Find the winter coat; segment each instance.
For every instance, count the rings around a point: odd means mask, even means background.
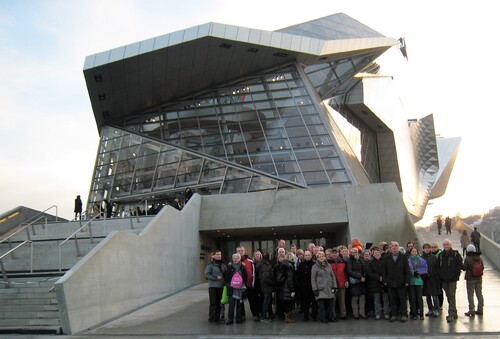
[[[414,285],[423,286],[424,282],[422,276],[426,276],[428,274],[427,263],[424,259],[419,256],[413,257],[412,255],[408,260],[408,261],[411,271],[410,285]]]
[[[370,262],[368,266],[367,279],[367,286],[368,290],[371,294],[376,293],[383,293],[383,285],[380,278],[383,276],[384,264],[382,257],[381,259],[374,259]]]
[[[462,267],[462,256],[455,250],[451,249],[447,251],[443,250],[438,257],[438,272],[441,282],[449,282],[458,281],[461,273]]]
[[[427,269],[428,273],[427,276],[422,277],[424,282],[424,295],[439,295],[441,292],[441,286],[439,278],[437,263],[437,256],[431,253],[427,254],[423,253],[421,256],[427,263]]]
[[[259,279],[260,284],[260,288],[263,293],[271,293],[274,291],[275,283],[275,279],[274,270],[272,266],[271,260],[263,260],[258,266],[258,271],[257,275]]]
[[[466,248],[470,243],[469,240],[469,236],[466,234],[462,234],[460,238],[460,243],[462,248]]]
[[[247,279],[243,281],[245,281],[245,285],[248,287],[253,287],[254,285],[255,267],[252,259],[247,256],[249,255],[244,255],[241,259],[241,261],[245,266],[247,273]]]
[[[281,261],[283,262],[277,264],[275,268],[276,292],[278,300],[291,300],[295,299],[291,296],[291,292],[295,292],[295,271],[292,263],[286,260]]]
[[[390,288],[399,288],[404,287],[410,283],[411,274],[406,255],[401,253],[398,253],[396,261],[394,261],[392,253],[388,252],[383,259],[384,263],[383,282],[385,284]]]
[[[481,236],[479,231],[475,230],[471,232],[471,242],[475,244],[480,242],[480,240]]]
[[[297,269],[297,287],[302,291],[312,291],[311,278],[312,267],[316,264],[313,260],[306,261],[308,260],[303,260],[299,265]]]
[[[211,260],[211,261],[206,267],[204,273],[205,278],[208,280],[208,284],[209,288],[223,288],[225,283],[225,276],[227,269],[226,265],[221,262],[216,262],[215,260]],[[223,279],[217,279],[217,276],[221,276]]]
[[[480,262],[483,266],[484,269],[484,263],[480,256],[482,252],[468,252],[464,261],[463,268],[465,272],[465,280],[481,280],[483,276],[477,277],[473,277],[472,274],[472,268],[474,263],[476,262]]]
[[[318,260],[313,266],[311,272],[311,283],[312,289],[316,296],[316,300],[323,299],[333,299],[335,296],[334,289],[337,289],[336,279],[332,269],[330,265],[326,261],[322,265]]]
[[[225,280],[226,283],[228,296],[232,296],[235,291],[234,292],[232,287],[230,286],[232,277],[236,272],[240,272],[241,275],[244,283],[247,279],[247,275],[246,270],[244,266],[245,265],[240,262],[238,264],[230,263],[226,271]]]
[[[345,288],[347,279],[347,270],[346,263],[343,259],[339,257],[339,258],[330,262],[329,262],[332,269],[335,275],[338,288],[341,289]]]
[[[357,296],[362,295],[366,293],[366,288],[365,283],[360,280],[362,277],[366,278],[365,265],[361,258],[357,259],[356,260],[352,255],[347,263],[347,273],[349,280],[349,287],[352,296]],[[354,283],[352,278],[356,279],[357,283]]]

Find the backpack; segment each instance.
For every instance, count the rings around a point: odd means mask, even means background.
[[[483,274],[484,268],[483,264],[479,261],[475,261],[472,265],[471,269],[471,273],[472,277],[481,277]]]
[[[235,289],[241,289],[243,285],[243,280],[241,275],[239,272],[235,272],[231,279],[230,286]]]

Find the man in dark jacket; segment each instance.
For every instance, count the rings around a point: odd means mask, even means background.
[[[437,317],[440,315],[440,306],[439,295],[441,292],[441,287],[437,270],[437,257],[431,251],[431,245],[427,243],[423,244],[423,252],[421,256],[427,262],[428,272],[427,276],[422,276],[424,283],[424,294],[426,297],[428,309],[426,316],[430,316]]]
[[[217,250],[213,253],[211,262],[206,266],[204,274],[206,279],[208,280],[209,292],[209,322],[213,322],[216,323],[220,322],[221,306],[221,300],[223,289],[225,283],[225,279],[224,279],[227,269],[221,259],[221,250]]]
[[[260,286],[263,297],[261,308],[261,314],[260,321],[265,322],[269,322],[273,316],[272,309],[271,299],[273,291],[274,291],[275,283],[274,271],[269,253],[264,253],[262,263],[258,267],[258,271],[257,275],[260,281]]]
[[[395,241],[392,241],[389,247],[389,252],[384,256],[383,275],[383,282],[386,287],[387,285],[391,309],[391,316],[390,321],[393,322],[399,319],[402,322],[406,322],[408,317],[407,308],[407,288],[409,285],[411,274],[410,269],[406,255],[399,252],[399,243]]]
[[[452,322],[458,318],[456,306],[456,301],[455,297],[457,284],[462,270],[462,257],[458,251],[452,249],[451,241],[446,238],[443,242],[443,251],[439,254],[437,268],[438,266],[438,273],[443,289],[444,289],[449,306],[448,311],[447,322]]]
[[[302,301],[301,309],[302,308],[304,315],[303,321],[309,321],[309,310],[312,305],[312,316],[313,320],[316,320],[318,311],[318,307],[312,287],[311,282],[311,272],[312,268],[315,263],[312,259],[312,253],[309,251],[305,251],[304,256],[304,260],[298,265],[297,272],[297,277],[298,287],[301,291]]]

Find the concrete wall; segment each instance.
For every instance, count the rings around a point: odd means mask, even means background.
[[[56,290],[61,312],[64,334],[72,334],[86,330],[125,314],[154,301],[204,280],[203,270],[215,245],[214,239],[202,231],[232,229],[238,228],[254,231],[259,228],[316,225],[331,227],[339,244],[345,243],[353,237],[373,242],[396,240],[403,242],[410,239],[416,239],[416,233],[395,184],[378,184],[362,186],[287,190],[240,194],[202,196],[195,194],[186,207],[180,212],[170,207],[163,209],[139,235],[122,232],[113,233],[96,247],[56,283]]]
[[[500,245],[495,242],[490,238],[481,233],[480,246],[481,253],[486,257],[497,270],[500,270]],[[459,219],[458,219],[454,227],[459,230],[467,230],[469,235],[474,230],[471,226]]]
[[[382,184],[377,184],[349,187],[345,189],[345,196],[348,213],[350,238],[358,238],[363,242],[369,241],[377,244],[381,241],[397,241],[405,247],[407,240],[418,241],[416,230],[404,205],[399,191],[394,183],[386,183]]]
[[[90,328],[125,314],[139,307],[198,283],[201,281],[199,270],[199,249],[198,224],[201,199],[200,195],[194,195],[186,207],[180,212],[169,206],[161,211],[139,235],[122,232],[114,232],[97,246],[75,266],[56,282],[55,286],[60,308],[64,334],[73,334]]]
[[[344,189],[339,187],[324,187],[324,188],[271,191],[225,195],[203,196],[200,218],[200,231],[218,229],[242,228],[275,227],[293,225],[348,223]]]

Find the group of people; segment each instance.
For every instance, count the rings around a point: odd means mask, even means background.
[[[452,222],[451,218],[448,216],[447,216],[444,221],[445,228],[446,230],[446,234],[451,234]],[[443,221],[441,217],[439,216],[436,221],[437,226],[438,230],[438,234],[441,235],[442,225],[443,227]]]
[[[480,240],[481,236],[479,230],[478,232],[477,227],[474,227],[474,229],[471,233],[469,238],[469,236],[466,230],[463,230],[460,239],[461,246],[463,251],[462,250],[462,255],[465,256],[466,254],[466,250],[469,244],[473,244],[477,251],[480,251]]]
[[[250,258],[243,247],[238,247],[227,264],[222,261],[222,253],[218,250],[212,253],[212,259],[205,269],[205,274],[209,287],[209,321],[213,323],[224,322],[228,325],[246,321],[244,302],[248,301],[254,321],[269,322],[277,318],[289,323],[297,322],[292,310],[297,309],[303,316],[303,321],[318,320],[325,323],[349,319],[368,319],[371,315],[377,320],[384,319],[405,322],[410,318],[414,320],[440,316],[445,293],[448,304],[447,322],[454,322],[458,317],[455,292],[461,272],[465,271],[469,309],[465,314],[470,317],[483,314],[482,277],[483,264],[480,251],[472,244],[467,245],[465,261],[447,238],[442,243],[441,250],[436,243],[422,245],[422,254],[411,240],[404,249],[395,240],[389,243],[381,242],[377,247],[369,243],[363,247],[359,239],[353,239],[349,245],[326,249],[311,243],[306,250],[298,249],[294,243],[286,250],[284,240],[280,240],[273,253],[266,253],[256,250]],[[223,298],[227,295],[228,312],[226,318]],[[423,296],[426,296],[427,311],[424,315]],[[478,301],[476,309],[474,295]]]

